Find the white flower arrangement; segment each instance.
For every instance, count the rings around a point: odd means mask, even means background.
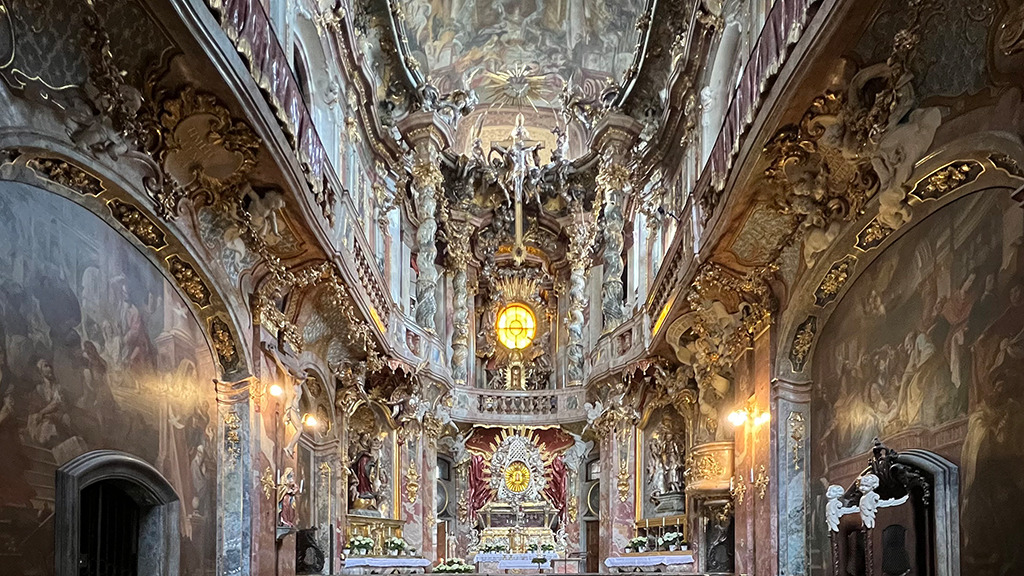
[[[446,559],[440,559],[437,565],[434,567],[433,572],[440,573],[472,573],[475,568],[471,565],[466,563],[464,559],[460,558],[450,558]]]
[[[388,538],[385,542],[385,548],[389,550],[401,552],[406,548],[406,542],[402,538],[393,536]]]
[[[549,552],[554,551],[555,547],[553,544],[549,543],[543,543],[540,548],[542,551]]]
[[[666,532],[660,540],[663,540],[663,544],[674,545],[679,545],[683,537],[682,533],[674,531],[671,532]]]
[[[627,546],[635,551],[638,551],[642,548],[646,547],[648,541],[647,537],[635,537],[630,539]]]
[[[360,551],[364,554],[373,548],[374,542],[370,537],[356,535],[351,537],[348,544],[350,549],[354,552],[356,551]]]
[[[532,543],[527,546],[527,551],[530,552],[534,552],[538,551],[539,547],[537,543]]]
[[[507,551],[507,549],[505,545],[498,543],[489,543],[483,545],[480,550],[481,552],[486,553],[503,553]]]

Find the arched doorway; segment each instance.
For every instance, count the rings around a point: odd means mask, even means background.
[[[179,572],[180,549],[178,497],[171,486],[156,469],[146,462],[126,453],[105,450],[89,452],[72,460],[56,471],[56,575],[61,576],[176,576]]]

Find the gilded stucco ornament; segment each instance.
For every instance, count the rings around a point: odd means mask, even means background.
[[[620,502],[626,502],[628,499],[632,476],[629,472],[628,465],[628,460],[622,459],[620,462],[616,483]]]
[[[77,166],[64,160],[55,158],[34,158],[28,161],[27,166],[48,180],[65,187],[79,194],[97,196],[106,191],[103,183],[99,178]]]
[[[194,267],[177,255],[171,255],[166,259],[169,270],[175,281],[185,294],[200,308],[204,308],[210,304],[211,294],[210,290]]]
[[[793,470],[800,470],[800,465],[801,455],[804,444],[804,438],[806,429],[804,416],[802,412],[795,411],[790,414],[788,420],[791,443],[791,449],[793,456]]]
[[[167,245],[163,231],[147,216],[134,205],[115,198],[108,201],[107,204],[112,216],[145,245],[155,250],[159,250]]]
[[[795,334],[791,345],[789,358],[795,372],[801,372],[803,369],[814,341],[817,325],[817,319],[813,316],[809,316],[804,322],[799,325]]]
[[[241,423],[240,416],[232,410],[225,413],[223,418],[225,429],[225,434],[226,450],[231,457],[228,464],[232,468],[236,463],[240,455],[240,436],[239,431]]]
[[[197,91],[193,86],[186,86],[180,92],[161,101],[154,112],[160,137],[152,149],[166,177],[164,184],[160,189],[151,192],[157,203],[157,210],[166,218],[176,217],[182,200],[189,199],[200,206],[231,201],[238,188],[243,185],[255,166],[260,144],[259,139],[247,124],[233,118],[227,108],[221,104],[215,96]]]
[[[960,161],[949,164],[931,173],[918,183],[910,193],[910,195],[922,201],[938,199],[977,179],[985,169],[978,161],[971,161]]]
[[[415,503],[418,497],[418,493],[420,486],[419,482],[420,476],[416,470],[413,462],[409,466],[406,475],[406,491],[407,501],[411,503]]]
[[[856,256],[848,255],[842,259],[834,263],[826,273],[815,292],[815,305],[819,307],[823,307],[834,301],[840,291],[853,273],[857,260]]]
[[[222,367],[225,372],[233,372],[239,368],[240,360],[229,325],[219,317],[215,317],[210,320],[210,328],[209,332],[213,346]]]
[[[873,219],[858,233],[855,246],[862,252],[866,252],[880,245],[895,230],[885,225],[877,217]]]
[[[844,90],[831,90],[814,99],[798,124],[785,126],[774,135],[764,149],[771,162],[764,175],[781,213],[793,216],[798,224],[788,242],[802,241],[804,261],[808,267],[814,267],[819,253],[827,249],[839,235],[842,223],[855,220],[866,211],[868,201],[878,196],[878,223],[895,231],[909,220],[906,184],[913,172],[914,166],[929,150],[942,117],[938,108],[914,109],[914,96],[908,65],[918,41],[916,33],[921,10],[916,4],[912,7],[911,22],[894,37],[892,54],[886,61],[862,68],[850,80]]]
[[[735,475],[730,482],[730,493],[736,505],[740,505],[743,503],[747,489],[747,487],[742,475]]]
[[[754,482],[754,486],[757,491],[758,497],[761,501],[765,498],[770,481],[770,478],[767,472],[766,466],[762,464],[759,467],[757,476]]]
[[[260,478],[261,489],[264,495],[265,499],[269,500],[275,494],[276,488],[276,484],[273,471],[268,465]]]
[[[753,337],[769,321],[774,302],[768,282],[776,271],[775,265],[756,268],[741,276],[713,262],[708,262],[699,270],[686,295],[691,313],[680,318],[669,328],[670,340],[679,361],[692,368],[698,391],[698,404],[701,414],[700,424],[695,432],[701,441],[721,439],[718,427],[719,410],[731,387],[732,363],[750,344]],[[741,306],[734,313],[728,310],[723,301],[739,302]]]

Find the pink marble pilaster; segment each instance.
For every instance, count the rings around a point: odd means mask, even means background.
[[[601,452],[602,458],[601,481],[600,555],[601,571],[607,571],[603,561],[609,557],[623,554],[629,541],[635,534],[635,460],[632,447],[634,430],[631,426],[610,432],[601,440]],[[619,489],[619,473],[624,468],[628,477],[628,489],[622,494]]]

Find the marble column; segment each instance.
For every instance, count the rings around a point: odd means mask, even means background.
[[[594,145],[602,154],[596,181],[598,197],[602,202],[603,221],[602,225],[603,259],[602,296],[603,332],[610,332],[622,323],[626,316],[623,279],[624,263],[623,258],[625,222],[623,212],[623,206],[627,197],[632,193],[631,173],[629,168],[631,151],[643,127],[639,122],[624,114],[614,113],[605,116],[595,128]]]
[[[424,529],[422,549],[422,555],[428,559],[435,560],[440,557],[436,550],[444,550],[445,542],[436,542],[437,530],[437,495],[436,491],[437,475],[437,444],[439,429],[427,424],[424,436],[422,458],[421,485],[420,489],[422,501],[422,525]]]
[[[772,454],[776,455],[773,476],[775,480],[773,492],[777,502],[776,509],[783,513],[776,516],[778,540],[778,574],[790,576],[806,576],[808,559],[807,541],[809,537],[807,505],[809,496],[808,483],[809,451],[806,440],[810,427],[810,382],[798,382],[776,379],[772,387],[773,418],[772,423],[773,447]]]
[[[408,546],[422,553],[424,546],[424,532],[425,518],[423,514],[423,503],[420,492],[422,486],[421,459],[422,461],[421,430],[406,430],[401,432],[399,445],[400,457],[399,477],[397,481],[400,487],[400,493],[402,513],[401,518],[405,523],[403,531],[403,538]]]
[[[581,481],[581,461],[567,462],[568,472],[568,479],[566,489],[567,512],[564,527],[566,535],[566,554],[570,554],[581,550],[580,508],[582,504],[579,497]],[[577,566],[569,564],[565,567],[572,572],[576,571]]]
[[[451,364],[452,376],[456,386],[466,386],[468,373],[469,339],[469,301],[467,271],[468,262],[471,254],[470,241],[471,230],[467,224],[452,221],[451,226],[451,241],[449,245],[449,266],[452,274],[453,290],[453,326],[451,343],[452,349]]]
[[[436,264],[437,204],[439,195],[443,195],[440,151],[450,146],[452,142],[450,127],[432,113],[418,112],[408,116],[399,123],[399,128],[412,150],[411,159],[412,192],[416,207],[416,215],[419,222],[416,233],[417,266],[419,271],[416,282],[417,304],[415,314],[417,324],[432,334],[436,329],[437,292],[438,270]]]
[[[469,494],[469,457],[455,465],[456,483],[454,498],[456,502],[455,545],[454,556],[465,558],[470,557],[470,547],[473,542],[473,521],[470,517],[470,511],[467,499]]]
[[[217,529],[217,551],[216,570],[219,575],[250,575],[252,520],[250,506],[250,494],[253,490],[250,439],[251,406],[250,399],[251,378],[234,382],[215,381],[218,415],[217,438],[219,449],[217,453],[217,502],[218,506]]]
[[[636,462],[632,447],[635,431],[633,425],[617,426],[603,435],[600,441],[600,450],[602,464],[600,478],[601,485],[600,514],[600,571],[607,571],[603,561],[609,557],[623,554],[629,541],[635,534],[635,486]]]
[[[338,553],[333,547],[337,545],[337,541],[334,529],[337,516],[337,479],[341,466],[339,456],[339,440],[317,445],[314,455],[314,479],[312,489],[314,508],[314,525],[317,529],[316,540],[326,558],[321,574],[333,574],[331,560]],[[348,493],[341,491],[341,496]]]
[[[604,247],[603,252],[602,302],[603,322],[603,332],[613,331],[625,319],[624,302],[624,287],[622,279],[624,268],[623,254],[624,240],[624,227],[623,202],[630,188],[630,173],[624,161],[624,151],[619,146],[609,146],[603,155],[597,178],[598,194],[603,202],[603,218],[602,235]]]
[[[745,351],[735,363],[733,369],[739,407],[748,409],[748,419],[735,430],[736,454],[734,483],[736,554],[736,572],[769,576],[777,573],[777,539],[773,527],[773,516],[777,503],[774,492],[778,481],[772,477],[772,421],[776,419],[776,414],[770,413],[768,423],[756,416],[769,413],[771,401],[770,360],[770,332],[766,330],[753,340],[753,346]]]
[[[584,312],[587,302],[586,288],[588,273],[592,264],[591,255],[596,234],[596,225],[590,217],[579,209],[573,217],[573,223],[568,227],[569,241],[567,256],[570,266],[568,298],[568,310],[566,354],[566,368],[569,387],[582,385],[584,377],[583,331],[585,320]]]

